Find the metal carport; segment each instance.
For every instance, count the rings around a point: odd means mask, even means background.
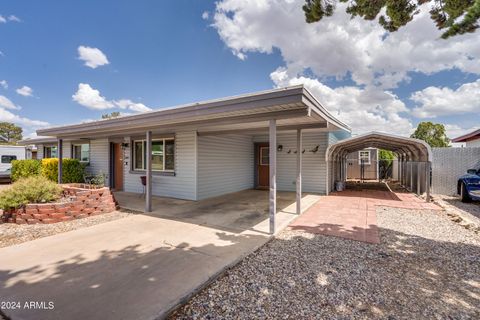
[[[336,181],[346,181],[346,157],[348,153],[358,151],[368,147],[378,148],[394,152],[397,156],[398,160],[400,183],[411,191],[419,194],[426,193],[426,201],[430,202],[430,171],[432,158],[432,154],[430,146],[421,140],[384,133],[378,132],[371,132],[340,141],[340,142],[330,145],[326,152],[327,170],[327,192],[333,189]]]

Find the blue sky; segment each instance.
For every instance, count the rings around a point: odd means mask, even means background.
[[[345,24],[346,15],[340,11],[328,21],[308,26],[302,22],[301,2],[269,0],[253,1],[225,0],[217,2],[205,1],[44,1],[4,0],[0,9],[0,85],[0,121],[18,122],[29,136],[38,127],[71,123],[100,118],[101,114],[116,111],[128,113],[300,83],[304,83],[334,114],[351,125],[355,132],[378,130],[409,134],[419,121],[431,120],[448,125],[450,135],[456,135],[480,126],[480,99],[474,99],[480,90],[479,38],[477,34],[458,38],[451,41],[438,40],[433,29],[428,29],[425,36],[432,35],[431,43],[417,35],[419,28],[425,29],[428,19],[420,15],[416,22],[399,33],[385,36],[384,31],[374,24],[357,19]],[[80,60],[79,46],[87,49],[87,59]],[[95,68],[87,66],[88,59],[93,59]],[[393,51],[391,46],[397,44],[399,49]]]

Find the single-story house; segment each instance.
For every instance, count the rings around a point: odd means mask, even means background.
[[[479,129],[472,132],[453,139],[452,138],[452,142],[457,143],[465,143],[466,148],[467,147],[480,147],[480,129]]]
[[[283,88],[162,109],[133,115],[37,130],[38,138],[23,141],[23,144],[36,144],[38,160],[47,157],[75,158],[85,162],[90,173],[106,175],[106,185],[115,190],[139,193],[146,191],[146,211],[151,211],[151,195],[193,200],[199,200],[253,188],[270,188],[270,200],[275,199],[277,190],[297,191],[297,206],[302,192],[326,194],[331,184],[325,154],[328,146],[351,135],[351,129],[329,113],[319,101],[302,85]],[[275,212],[275,201],[270,201],[270,212]],[[141,176],[146,176],[146,187],[142,185]]]
[[[349,153],[347,156],[347,179],[362,180],[378,180],[379,176],[379,165],[378,148],[366,148],[361,150]]]

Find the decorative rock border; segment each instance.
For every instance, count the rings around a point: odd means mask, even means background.
[[[64,188],[62,202],[38,204],[27,204],[24,208],[20,208],[10,213],[6,221],[7,223],[28,224],[35,224],[39,223],[46,224],[54,223],[84,218],[91,216],[109,212],[116,210],[116,202],[109,188],[83,184],[66,184],[61,186]]]

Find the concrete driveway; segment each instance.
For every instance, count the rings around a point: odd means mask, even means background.
[[[178,218],[136,214],[126,218],[17,245],[0,249],[0,296],[2,301],[20,302],[20,309],[3,309],[7,316],[18,319],[150,319],[161,317],[173,307],[228,266],[268,241],[268,221],[264,219],[253,225],[244,225],[240,228],[226,225],[216,227],[214,222],[201,224],[192,217],[185,217],[184,221]],[[294,217],[294,202],[278,213],[279,219],[286,224]],[[34,308],[25,308],[25,303],[38,302]],[[206,222],[208,214],[203,214],[202,222]],[[238,211],[224,214],[239,215]],[[55,308],[49,309],[52,302]],[[200,207],[205,205],[198,201]],[[232,218],[233,223],[239,219]]]

